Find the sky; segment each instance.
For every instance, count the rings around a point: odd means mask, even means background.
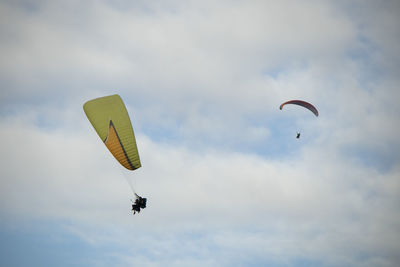
[[[0,0],[0,186],[0,266],[366,266],[398,266],[400,259],[400,142],[398,137],[400,130],[400,18],[400,2],[396,0],[307,0],[303,1],[221,0],[186,1],[168,0],[94,0],[90,1]],[[104,146],[84,114],[82,107],[87,100],[118,93],[126,104],[136,136],[142,167],[132,172],[123,169]],[[132,193],[129,183],[133,184],[136,191],[148,199],[147,208],[135,216],[130,212]],[[315,105],[319,111],[319,118],[303,107],[292,105],[279,110],[280,104],[291,99],[302,99]],[[295,139],[299,130],[302,138]]]

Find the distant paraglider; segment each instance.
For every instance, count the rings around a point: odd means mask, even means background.
[[[107,96],[94,99],[87,102],[83,105],[83,108],[87,117],[101,139],[118,162],[127,169],[132,171],[141,167],[141,164],[132,125],[126,108],[120,96],[116,94],[115,95]],[[146,198],[142,198],[134,192],[138,204],[134,210],[139,212],[141,208],[146,208]],[[131,185],[132,191],[134,191],[133,187]]]
[[[285,102],[280,105],[280,109],[281,111],[283,107],[288,104],[293,104],[301,106],[309,110],[317,117],[319,116],[319,112],[318,111],[312,104],[305,101],[299,100],[291,100],[286,102]],[[297,132],[296,138],[299,139],[300,137],[300,132]]]
[[[317,109],[311,104],[307,102],[300,100],[291,100],[286,102],[285,102],[280,105],[280,109],[281,111],[283,107],[288,104],[294,104],[299,105],[308,109],[316,116],[318,117],[319,114]]]

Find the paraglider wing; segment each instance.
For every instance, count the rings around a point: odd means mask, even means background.
[[[285,106],[287,104],[294,104],[299,105],[310,110],[315,116],[318,116],[319,114],[317,109],[311,104],[307,102],[300,100],[292,100],[285,102],[279,106],[281,111],[284,105]]]
[[[85,103],[83,107],[86,115],[99,136],[109,150],[122,166],[130,170],[134,170],[140,168],[141,164],[132,125],[126,108],[120,96],[118,95],[112,95],[110,96],[102,97],[91,100]]]

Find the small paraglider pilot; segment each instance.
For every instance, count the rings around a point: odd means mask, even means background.
[[[143,198],[138,195],[135,193],[136,198],[134,203],[131,199],[132,203],[132,211],[134,211],[134,215],[137,211],[139,214],[140,210],[141,209],[147,208],[146,207],[147,198]]]
[[[300,137],[300,132],[297,132],[296,138],[299,139]]]

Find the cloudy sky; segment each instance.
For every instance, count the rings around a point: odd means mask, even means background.
[[[0,8],[0,266],[398,266],[400,259],[400,108],[398,104],[400,97],[400,2],[396,0],[307,1],[227,0],[180,1],[176,0],[95,1],[1,0]],[[106,149],[85,116],[82,106],[87,100],[117,93],[123,98],[131,117],[143,167],[133,172],[125,171]],[[131,190],[128,182],[134,185],[138,193],[148,198],[148,208],[134,217],[130,211]],[[279,110],[279,104],[290,99],[302,99],[313,103],[321,113],[318,119],[306,109],[292,105]],[[302,134],[300,139],[295,138],[297,130]]]

